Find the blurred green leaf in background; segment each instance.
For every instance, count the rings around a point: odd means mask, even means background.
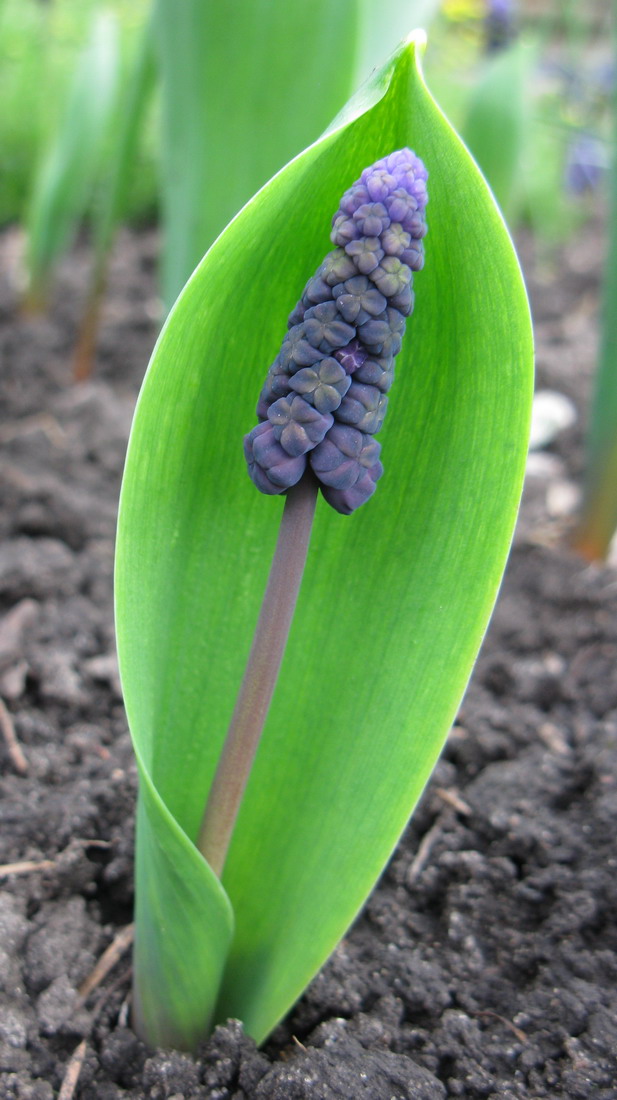
[[[162,211],[165,233],[162,280],[164,300],[169,307],[208,246],[238,210],[279,167],[317,137],[349,95],[354,73],[358,27],[357,0],[298,0],[285,4],[264,0],[235,0],[231,5],[201,0],[155,0],[155,25],[162,98],[161,139]]]
[[[44,155],[35,184],[28,217],[28,248],[29,296],[35,301],[44,297],[54,262],[65,251],[78,224],[85,211],[101,160],[103,147],[110,123],[118,73],[118,36],[116,19],[108,12],[101,10],[94,19],[89,39],[79,58],[61,120],[59,132]]]
[[[617,530],[617,81],[613,72],[612,100],[613,104],[613,138],[608,227],[608,245],[604,271],[600,345],[593,389],[586,443],[586,461],[584,491],[581,512],[573,540],[574,546],[587,560],[596,561],[606,559]],[[614,54],[617,58],[617,13],[613,7],[613,23],[612,27]]]
[[[524,42],[518,42],[487,57],[469,99],[462,135],[469,149],[480,165],[506,218],[515,213],[520,201],[517,191],[521,185],[522,158],[529,129],[529,92],[532,71],[537,59],[536,51]]]

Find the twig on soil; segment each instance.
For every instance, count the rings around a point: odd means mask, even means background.
[[[472,809],[456,792],[450,789],[440,787],[435,789],[435,793],[446,803],[454,809],[458,813],[465,817],[472,816]]]
[[[130,1015],[131,993],[130,990],[122,1003],[118,1015],[118,1026],[124,1028],[128,1026]],[[130,967],[128,971],[122,975],[123,979],[130,975]]]
[[[17,772],[22,775],[28,774],[28,762],[18,741],[11,715],[2,699],[0,697],[0,728],[11,760]]]
[[[24,434],[28,434],[34,431],[41,430],[48,438],[51,444],[59,448],[66,446],[66,433],[59,423],[56,418],[46,413],[38,413],[0,427],[0,442],[8,442]]]
[[[438,816],[434,823],[422,839],[419,845],[406,877],[406,885],[410,887],[420,875],[429,859],[433,847],[439,835],[443,831],[444,819],[452,809],[464,817],[469,817],[472,813],[471,807],[453,790],[439,787],[435,792],[441,800],[445,803],[447,808]]]
[[[0,878],[10,875],[17,875],[49,870],[58,868],[62,861],[62,857],[78,848],[92,847],[106,849],[112,847],[112,842],[98,839],[73,838],[66,849],[59,853],[56,859],[24,860],[0,866]]]
[[[132,966],[130,965],[120,972],[113,982],[102,991],[91,1012],[91,1028],[107,1003],[115,992],[124,984],[130,982],[132,970]],[[118,1026],[122,1027],[127,1026],[128,1022],[130,997],[130,989],[122,1004],[118,1013]],[[74,1007],[76,1011],[80,1006],[79,1000]]]
[[[54,868],[57,864],[52,860],[41,860],[37,861],[29,860],[0,865],[0,877],[5,877],[11,875],[17,875],[40,871],[48,870]]]
[[[57,1100],[71,1100],[74,1096],[83,1064],[85,1060],[87,1045],[86,1040],[82,1040],[75,1050],[68,1063],[67,1068],[58,1095]]]
[[[72,838],[67,849],[63,851],[67,851],[72,847],[107,849],[111,848],[114,842],[96,838]]]
[[[118,933],[112,942],[103,953],[91,972],[81,985],[78,991],[79,996],[75,1008],[82,1007],[91,993],[105,978],[110,971],[117,963],[133,941],[134,925],[130,923]]]
[[[487,1017],[496,1019],[513,1032],[517,1039],[522,1043],[528,1043],[528,1036],[523,1030],[519,1028],[511,1021],[494,1011],[490,1010],[477,1010],[472,1014],[478,1017]]]
[[[406,877],[406,885],[409,886],[418,878],[429,858],[433,846],[442,830],[443,824],[443,815],[440,815],[432,826],[424,836],[420,843],[416,854],[411,864]]]

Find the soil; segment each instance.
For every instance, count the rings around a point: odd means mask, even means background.
[[[439,1100],[445,1098],[617,1100],[617,860],[617,572],[608,566],[588,566],[568,551],[565,537],[581,471],[584,412],[595,357],[602,225],[598,223],[551,260],[521,242],[536,320],[539,385],[567,394],[580,412],[577,421],[532,461],[516,540],[493,622],[448,746],[400,846],[360,918],[285,1022],[259,1051],[234,1021],[216,1031],[197,1057],[147,1049],[130,1030],[129,992],[133,822],[137,777],[119,687],[112,626],[112,562],[116,504],[132,407],[158,327],[155,234],[123,235],[114,254],[94,377],[78,387],[71,382],[71,357],[83,295],[88,251],[79,247],[60,275],[51,309],[44,318],[22,317],[15,274],[19,237],[10,231],[0,240],[1,441],[0,590],[0,818],[0,1098],[83,1100],[295,1100]],[[83,988],[101,956],[111,965],[102,978]]]

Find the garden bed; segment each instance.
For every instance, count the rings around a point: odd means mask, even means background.
[[[94,379],[77,387],[71,384],[71,361],[88,253],[78,248],[64,269],[47,318],[20,316],[15,276],[19,237],[10,231],[0,241],[0,394],[2,447],[0,537],[0,819],[0,1098],[52,1100],[65,1082],[62,1099],[289,1100],[391,1100],[587,1098],[617,1100],[617,858],[617,571],[587,566],[566,549],[567,516],[580,475],[582,419],[596,353],[601,224],[554,260],[539,260],[528,245],[523,250],[536,321],[539,384],[567,394],[579,410],[578,421],[532,461],[518,532],[495,616],[447,748],[412,823],[362,915],[306,994],[260,1052],[234,1024],[218,1029],[197,1058],[147,1050],[131,1032],[129,1010],[133,827],[136,774],[122,703],[113,643],[112,572],[116,504],[134,400],[158,327],[154,234],[123,235],[114,254]],[[103,976],[93,968],[102,955],[112,964]]]

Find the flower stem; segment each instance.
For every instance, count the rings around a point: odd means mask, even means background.
[[[288,490],[276,548],[250,654],[230,725],[207,801],[197,842],[197,846],[217,875],[221,876],[235,823],[265,722],[282,660],[304,570],[315,508],[318,486],[312,472],[307,471],[298,484]]]

